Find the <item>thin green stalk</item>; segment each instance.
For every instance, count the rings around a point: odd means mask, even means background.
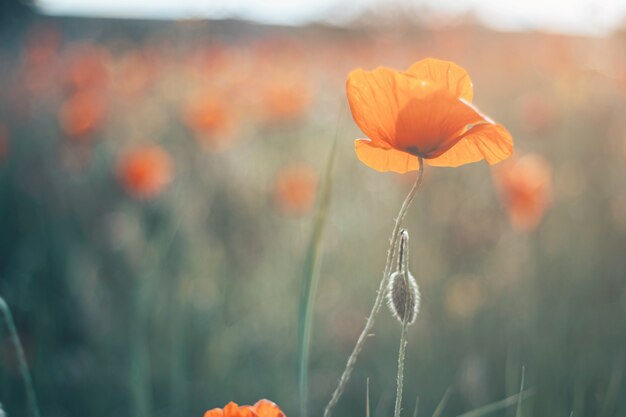
[[[418,417],[419,401],[419,396],[416,397],[414,412],[413,415],[413,417]]]
[[[366,417],[371,417],[370,404],[370,397],[369,382],[369,378],[367,378],[366,387]]]
[[[313,306],[319,280],[320,253],[322,237],[326,220],[327,211],[330,201],[332,181],[332,173],[337,147],[337,135],[327,161],[323,186],[320,192],[320,198],[317,208],[312,233],[309,241],[303,269],[303,291],[301,297],[299,319],[300,324],[298,337],[299,345],[299,381],[300,417],[306,417],[308,406],[308,370],[310,351],[310,344],[313,320]]]
[[[159,242],[148,242],[144,248],[143,259],[148,272],[139,277],[135,284],[132,305],[131,317],[129,319],[129,347],[131,362],[129,369],[129,376],[131,387],[131,395],[134,412],[137,416],[149,416],[154,415],[154,400],[152,391],[151,372],[151,353],[147,333],[149,329],[152,308],[157,287],[157,278],[162,268],[161,260],[166,256],[173,245],[182,223],[182,216],[179,216],[167,234]],[[180,204],[174,212],[183,212],[183,206],[187,200],[179,196],[183,193],[179,187],[174,200]]]
[[[455,417],[481,417],[499,410],[506,408],[526,399],[532,395],[533,391],[531,390],[526,390],[519,393],[520,394],[515,394],[497,402],[491,403],[474,410],[461,414]]]
[[[141,281],[136,283],[133,296],[133,310],[130,319],[130,338],[129,349],[131,356],[131,362],[129,370],[130,375],[132,406],[134,414],[141,417],[145,417],[153,415],[152,408],[153,403],[150,376],[150,352],[148,346],[146,333],[149,320],[149,299],[152,297],[151,290],[153,276],[141,277]]]
[[[365,325],[348,359],[346,366],[334,391],[329,402],[326,406],[324,412],[323,417],[331,417],[332,411],[341,396],[346,385],[349,380],[357,359],[372,328],[377,314],[382,306],[386,288],[389,278],[392,261],[395,255],[398,238],[398,234],[403,220],[419,188],[423,178],[423,160],[419,156],[419,171],[415,182],[404,201],[395,222],[392,232],[385,266],[383,274],[372,309],[368,317]]]
[[[410,290],[409,275],[408,235],[406,231],[401,231],[400,234],[406,233],[406,236],[401,236],[398,260],[399,264],[399,271],[402,277],[406,295],[404,302],[404,316],[402,320],[402,329],[401,333],[398,360],[397,383],[396,398],[394,410],[394,417],[400,417],[401,411],[402,398],[404,374],[404,367],[406,347],[408,343],[407,336],[410,315],[409,310],[410,299],[412,295]]]
[[[406,347],[408,343],[407,336],[406,338],[408,327],[408,319],[409,315],[407,311],[408,309],[408,301],[405,306],[405,316],[403,320],[398,359],[397,385],[396,398],[394,412],[394,417],[400,417],[404,374],[404,367]],[[408,287],[408,282],[404,282],[407,289]]]
[[[10,337],[16,351],[19,369],[22,378],[24,382],[28,400],[33,416],[37,417],[41,416],[35,391],[34,386],[25,357],[24,351],[18,335],[10,309],[5,300],[0,295],[0,310],[2,310],[6,325],[9,331]]]
[[[451,387],[449,387],[445,392],[443,396],[433,414],[432,417],[440,417],[445,407],[446,406],[452,391]]]
[[[521,376],[520,389],[519,391],[520,395],[518,398],[517,406],[516,411],[515,417],[522,417],[522,400],[521,395],[524,390],[525,378],[525,368],[526,367],[522,366],[522,372]]]

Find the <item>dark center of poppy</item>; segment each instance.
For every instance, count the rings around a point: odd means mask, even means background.
[[[417,146],[408,146],[410,147],[406,147],[405,150],[406,152],[416,156],[420,156],[420,154],[419,150]]]

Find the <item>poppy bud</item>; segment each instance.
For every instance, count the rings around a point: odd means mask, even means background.
[[[398,262],[398,270],[391,275],[387,292],[387,299],[389,308],[392,314],[403,324],[406,317],[407,324],[412,324],[415,320],[419,310],[420,295],[417,283],[408,269],[408,233],[406,229],[400,230],[400,238]]]

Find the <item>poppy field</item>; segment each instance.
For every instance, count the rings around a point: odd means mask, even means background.
[[[626,417],[626,33],[595,37],[530,32],[499,32],[468,22],[452,26],[417,24],[279,27],[236,21],[147,22],[33,17],[0,31],[0,302],[0,415],[25,416],[385,417],[389,416]]]

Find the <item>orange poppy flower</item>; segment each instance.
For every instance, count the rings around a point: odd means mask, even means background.
[[[262,92],[261,104],[264,120],[270,123],[280,123],[298,119],[306,114],[312,102],[312,95],[305,81],[301,80],[289,80],[289,75],[283,73],[282,77],[277,75],[272,80],[268,82]]]
[[[279,173],[276,179],[274,195],[276,204],[282,212],[297,215],[302,215],[306,213],[311,209],[315,202],[317,187],[317,174],[313,169],[307,166],[289,166],[282,169]]]
[[[173,164],[168,153],[160,147],[156,145],[148,145],[131,150],[121,155],[117,168],[117,174],[122,184],[129,194],[140,199],[150,199],[156,197],[171,182],[173,174]]]
[[[109,80],[109,72],[111,64],[111,58],[108,50],[101,46],[89,43],[75,44],[70,47],[69,55],[66,59],[67,63],[66,74],[68,84],[75,89],[91,88],[96,89],[105,89]]]
[[[115,80],[115,84],[116,90],[123,94],[125,98],[135,98],[140,96],[150,88],[157,78],[159,69],[159,63],[149,52],[140,50],[128,53],[120,59],[117,69]]]
[[[8,154],[10,145],[10,137],[9,132],[5,125],[0,122],[0,162],[2,162]]]
[[[64,133],[73,138],[80,139],[86,139],[98,128],[104,117],[105,109],[105,105],[102,95],[97,92],[90,90],[85,90],[75,93],[66,99],[59,110],[58,116],[60,125]]]
[[[285,415],[279,407],[274,403],[266,399],[262,399],[252,406],[239,406],[233,402],[228,403],[223,409],[217,408],[205,412],[204,417],[285,417]]]
[[[428,58],[415,63],[404,73],[381,67],[373,71],[355,70],[348,75],[346,87],[349,104],[354,120],[368,138],[355,140],[355,148],[358,158],[366,165],[379,171],[390,171],[404,173],[419,169],[418,155],[432,165],[454,167],[484,159],[490,164],[500,162],[512,154],[512,137],[506,129],[482,114],[471,104],[473,89],[469,76],[463,68],[451,62]]]
[[[235,137],[236,123],[236,118],[233,109],[227,104],[228,102],[225,98],[218,94],[205,93],[193,98],[184,108],[182,117],[187,126],[194,132],[197,140],[204,146],[211,150],[224,150],[231,144]]]
[[[494,171],[494,179],[508,210],[510,220],[513,228],[519,231],[528,231],[537,227],[549,205],[551,194],[551,170],[547,161],[539,155],[529,154],[505,164]]]

